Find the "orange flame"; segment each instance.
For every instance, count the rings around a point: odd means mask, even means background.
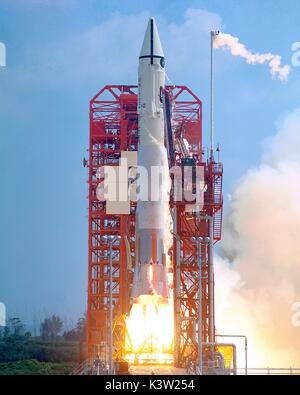
[[[143,295],[138,298],[138,303],[133,304],[129,316],[126,320],[126,356],[127,360],[133,363],[154,363],[167,364],[173,362],[174,323],[173,303],[171,299],[168,304],[161,304],[159,295]]]

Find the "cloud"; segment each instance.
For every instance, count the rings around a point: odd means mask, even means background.
[[[25,7],[29,8],[42,7],[51,8],[49,7],[56,8],[63,8],[67,7],[72,6],[77,3],[77,0],[13,0],[13,4],[11,1],[4,0],[10,5],[13,5],[17,7]]]
[[[285,116],[277,125],[277,134],[269,138],[265,144],[265,149],[259,166],[248,171],[232,193],[229,212],[226,218],[221,254],[223,260],[218,261],[221,268],[220,277],[216,279],[220,293],[220,287],[227,285],[227,292],[223,299],[223,309],[218,312],[218,329],[222,331],[242,332],[249,337],[249,346],[252,351],[251,363],[253,367],[261,366],[286,367],[300,365],[300,328],[292,325],[292,305],[300,300],[300,235],[299,231],[300,215],[299,205],[300,197],[300,185],[299,181],[300,167],[300,107]],[[226,275],[222,274],[222,269]]]
[[[222,28],[222,24],[221,17],[217,14],[205,10],[189,8],[185,11],[183,24],[170,24],[165,27],[166,31],[165,37],[165,41],[167,60],[174,73],[186,74],[199,71],[199,67],[207,66],[209,61],[210,39],[210,31],[220,29]]]
[[[118,13],[114,13],[105,21],[82,32],[73,34],[63,38],[60,42],[56,41],[45,45],[41,43],[37,46],[24,48],[24,62],[17,71],[19,75],[18,80],[23,83],[60,85],[67,83],[86,83],[96,85],[102,82],[109,83],[135,83],[137,78],[138,57],[150,13],[146,11],[135,15],[125,15]],[[194,9],[187,9],[184,14],[183,22],[178,24],[170,23],[162,17],[157,16],[157,22],[166,57],[166,64],[167,72],[171,79],[180,80],[181,77],[186,78],[204,66],[208,67],[209,51],[209,30],[221,27],[221,19],[218,15],[204,10]]]

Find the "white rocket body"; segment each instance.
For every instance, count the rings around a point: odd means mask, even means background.
[[[138,158],[138,166],[143,166],[148,172],[148,201],[138,200],[136,218],[136,259],[132,292],[133,302],[141,295],[159,295],[164,302],[168,299],[169,295],[167,279],[165,230],[168,225],[167,220],[166,204],[160,195],[156,202],[151,199],[152,192],[157,192],[157,185],[153,186],[150,181],[152,168],[160,169],[161,173],[169,173],[166,149],[164,143],[164,109],[163,98],[165,83],[164,56],[155,22],[152,17],[149,22],[140,54],[138,74],[138,109],[139,135]],[[161,184],[167,181],[163,176],[159,178],[160,193],[166,187]]]

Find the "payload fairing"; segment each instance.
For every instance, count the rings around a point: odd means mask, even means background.
[[[133,302],[141,295],[157,295],[162,302],[167,301],[169,296],[166,259],[167,253],[167,238],[169,213],[168,198],[166,203],[166,193],[169,188],[169,171],[167,154],[164,141],[164,132],[165,122],[164,117],[165,59],[154,18],[150,18],[139,58],[138,81],[138,113],[139,131],[138,166],[147,170],[148,179],[140,177],[147,187],[147,199],[138,199],[136,214],[136,258],[132,294]]]

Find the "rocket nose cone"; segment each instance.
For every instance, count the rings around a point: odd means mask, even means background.
[[[144,38],[143,44],[140,53],[140,57],[149,57],[153,56],[157,57],[164,57],[164,55],[161,44],[156,24],[154,18],[150,18]]]

